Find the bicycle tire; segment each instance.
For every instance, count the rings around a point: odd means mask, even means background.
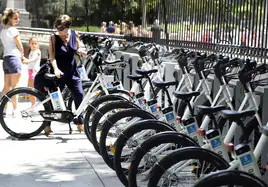
[[[188,160],[200,160],[205,161],[215,166],[217,170],[224,170],[228,168],[229,164],[219,155],[209,150],[198,147],[186,147],[177,150],[168,155],[158,162],[156,163],[152,169],[149,174],[150,179],[149,180],[148,187],[156,187],[161,177],[165,172],[167,170],[173,166],[181,161]]]
[[[98,98],[88,105],[85,111],[84,124],[85,133],[89,141],[91,142],[91,125],[88,124],[91,122],[92,117],[95,113],[98,108],[98,106],[101,106],[101,104],[107,102],[111,101],[112,102],[121,100],[125,100],[127,99],[123,97],[118,95],[106,95]]]
[[[102,132],[100,138],[100,152],[106,164],[112,169],[114,169],[113,162],[113,156],[108,154],[107,152],[106,141],[109,130],[113,127],[116,122],[124,118],[129,117],[136,117],[144,119],[156,119],[155,116],[150,113],[140,109],[126,109],[126,110],[118,112],[107,119],[103,124]]]
[[[128,172],[128,170],[122,167],[121,162],[122,151],[128,140],[135,134],[140,132],[144,130],[156,130],[156,132],[171,131],[175,131],[175,129],[168,124],[164,122],[155,120],[144,120],[142,121],[134,124],[122,132],[117,139],[116,142],[115,152],[113,162],[114,160],[114,167],[117,175],[120,181],[126,186],[128,186],[128,181],[126,176],[124,173]]]
[[[215,173],[209,175],[203,179],[198,182],[194,187],[212,187],[229,186],[233,186],[233,185],[241,187],[268,187],[268,185],[263,181],[257,177],[248,173],[241,171],[237,171],[233,170],[235,171],[219,171]]]
[[[9,100],[8,98],[10,98],[18,94],[31,94],[31,95],[36,97],[38,100],[42,101],[46,99],[45,95],[41,93],[41,92],[34,88],[22,87],[18,87],[20,88],[16,88],[10,91],[4,96],[2,98],[0,102],[0,122],[3,128],[7,133],[16,138],[21,139],[29,139],[39,134],[43,131],[45,127],[51,124],[51,122],[49,121],[43,121],[42,125],[36,130],[34,132],[28,133],[17,133],[12,131],[7,125],[4,120],[3,112],[5,106]],[[52,111],[52,106],[51,102],[47,102],[43,104],[44,106],[44,110],[47,112]]]
[[[91,142],[93,145],[95,149],[99,154],[100,152],[99,147],[99,143],[97,139],[97,132],[96,132],[98,128],[100,119],[107,113],[112,110],[117,109],[137,108],[139,108],[140,107],[133,103],[132,103],[129,101],[114,101],[116,102],[109,103],[100,108],[94,115],[92,118],[91,131]]]
[[[137,180],[137,174],[139,166],[140,163],[143,157],[153,148],[165,143],[171,143],[185,147],[194,146],[199,147],[199,145],[193,139],[188,136],[187,135],[176,132],[161,132],[151,137],[147,140],[142,143],[135,151],[132,156],[132,158],[128,175],[128,183],[125,183],[130,187],[138,187]]]
[[[116,94],[123,95],[126,97],[124,98],[131,99],[130,93],[129,92],[125,90],[113,89],[108,89],[108,93],[111,94]],[[106,94],[102,89],[100,86],[99,88],[96,88],[100,90],[100,92],[96,96],[95,100],[96,99],[102,96],[105,96]],[[68,108],[70,111],[72,108],[73,103],[73,99],[71,96],[68,101],[67,109]]]

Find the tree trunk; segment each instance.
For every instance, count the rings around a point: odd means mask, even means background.
[[[86,22],[87,32],[89,32],[89,15],[88,17],[89,13],[88,2],[88,0],[85,0],[84,5],[85,3],[85,7],[86,17],[85,15],[86,19]]]
[[[142,11],[142,24],[143,28],[146,28],[146,8],[147,10],[146,5],[146,0],[142,0],[142,8],[143,6]]]

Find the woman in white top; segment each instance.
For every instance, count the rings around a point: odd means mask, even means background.
[[[29,43],[30,50],[29,57],[28,59],[24,57],[23,59],[23,63],[26,64],[28,64],[28,87],[34,87],[34,79],[37,72],[39,71],[41,58],[41,51],[39,50],[39,46],[36,38],[30,38]],[[34,98],[30,96],[30,100],[33,106],[35,104],[35,100]]]
[[[16,12],[12,10],[9,10],[8,12],[4,14],[2,18],[2,22],[4,26],[1,32],[0,36],[4,49],[3,69],[4,71],[4,87],[2,92],[2,96],[9,91],[17,86],[21,75],[22,59],[24,51],[23,48],[18,30],[13,26],[17,25],[19,22],[19,12]],[[17,104],[17,100],[16,98],[12,98],[13,108],[13,113],[14,115],[14,110],[16,110]]]

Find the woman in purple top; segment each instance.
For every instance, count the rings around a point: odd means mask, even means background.
[[[59,78],[59,85],[62,90],[66,84],[73,96],[76,108],[78,108],[83,99],[84,94],[82,86],[82,83],[77,70],[77,65],[75,59],[75,53],[86,55],[84,52],[80,50],[79,40],[77,32],[74,30],[69,29],[72,21],[68,15],[63,15],[57,18],[55,22],[55,26],[58,32],[52,34],[50,38],[49,53],[50,61],[54,70],[55,75]],[[81,114],[74,122],[77,126],[77,127],[80,132],[84,130],[83,123],[83,118]],[[45,134],[48,136],[52,131],[50,127],[45,127]]]

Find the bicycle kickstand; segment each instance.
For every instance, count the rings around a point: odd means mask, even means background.
[[[72,134],[72,130],[73,132],[70,121],[68,124],[69,124],[69,134]]]

